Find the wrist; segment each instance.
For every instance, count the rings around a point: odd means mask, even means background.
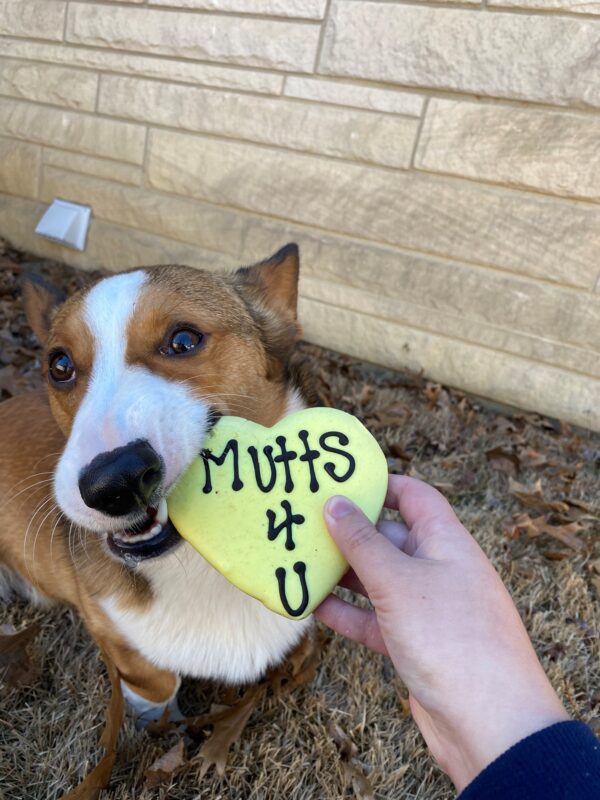
[[[488,709],[485,720],[473,724],[468,715],[454,729],[446,739],[445,753],[440,753],[440,763],[450,777],[459,793],[479,774],[489,765],[509,749],[523,739],[555,723],[568,720],[569,716],[552,690],[553,697],[548,697],[539,702],[524,704],[519,703],[495,704]]]

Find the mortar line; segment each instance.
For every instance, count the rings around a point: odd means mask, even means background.
[[[81,6],[102,7],[108,9],[124,8],[130,10],[140,9],[155,12],[202,17],[221,17],[227,19],[255,19],[259,21],[269,21],[292,25],[317,26],[322,20],[316,17],[286,16],[274,14],[265,14],[255,11],[229,11],[221,9],[210,9],[170,6],[154,5],[150,3],[139,4],[135,3],[115,3],[108,0],[72,0]]]
[[[324,44],[327,29],[329,22],[332,0],[327,0],[324,15],[321,22],[321,28],[319,34],[312,73],[314,75],[318,74],[318,70]]]
[[[409,168],[415,170],[415,161],[417,152],[420,142],[423,128],[428,111],[430,100],[432,98],[426,97],[423,107],[416,134],[410,161]]]

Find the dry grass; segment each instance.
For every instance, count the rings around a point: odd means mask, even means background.
[[[320,396],[366,420],[386,450],[393,470],[413,472],[441,486],[509,586],[547,672],[572,715],[596,723],[600,714],[597,596],[593,584],[598,537],[594,522],[579,534],[587,546],[576,553],[551,538],[506,537],[513,513],[524,510],[508,492],[508,476],[486,459],[486,451],[500,445],[545,454],[550,464],[520,471],[519,481],[530,484],[541,476],[545,492],[554,499],[570,496],[596,504],[600,453],[600,437],[527,416],[511,421],[502,413],[486,410],[459,395],[394,373],[377,370],[308,345],[303,352],[320,378]],[[226,775],[221,780],[212,772],[199,781],[198,744],[189,746],[190,760],[169,785],[153,790],[143,788],[144,770],[176,741],[177,735],[154,740],[127,721],[121,736],[119,754],[108,796],[120,800],[224,798],[228,800],[330,798],[354,797],[327,728],[332,719],[351,737],[378,798],[442,800],[453,796],[452,786],[430,758],[412,721],[403,714],[399,696],[403,691],[388,660],[334,636],[325,645],[318,674],[313,684],[279,700],[270,695],[254,714],[241,741],[235,746]],[[42,670],[38,682],[30,688],[3,689],[0,716],[0,797],[12,800],[53,800],[75,785],[98,760],[97,742],[110,687],[96,648],[71,611],[63,609],[39,610],[18,603],[1,611],[0,621],[20,628],[36,620],[43,628],[35,646]],[[2,309],[10,318],[4,328],[15,340],[26,335],[12,272],[0,269]],[[184,684],[181,703],[186,711],[201,713],[220,695],[218,687],[191,682]],[[17,390],[33,380],[30,361],[15,351]],[[66,272],[52,266],[55,276]]]

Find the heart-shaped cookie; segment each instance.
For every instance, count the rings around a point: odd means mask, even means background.
[[[328,408],[313,408],[291,414],[270,429],[238,417],[222,417],[208,437],[201,455],[182,476],[168,498],[169,517],[181,535],[208,561],[233,584],[277,613],[296,620],[308,616],[337,584],[347,568],[347,563],[328,533],[323,517],[323,507],[327,499],[336,494],[348,495],[374,523],[381,511],[387,488],[387,461],[375,439],[356,418],[344,412]]]

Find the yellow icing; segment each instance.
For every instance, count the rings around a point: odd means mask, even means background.
[[[293,619],[301,619],[309,615],[338,583],[348,566],[328,532],[323,517],[323,506],[329,497],[340,493],[350,497],[374,523],[380,514],[387,488],[387,461],[376,440],[356,418],[344,412],[328,408],[312,408],[290,415],[270,429],[237,417],[222,417],[206,439],[203,456],[195,460],[177,483],[168,499],[169,517],[179,532],[208,561],[233,584],[277,613]]]

